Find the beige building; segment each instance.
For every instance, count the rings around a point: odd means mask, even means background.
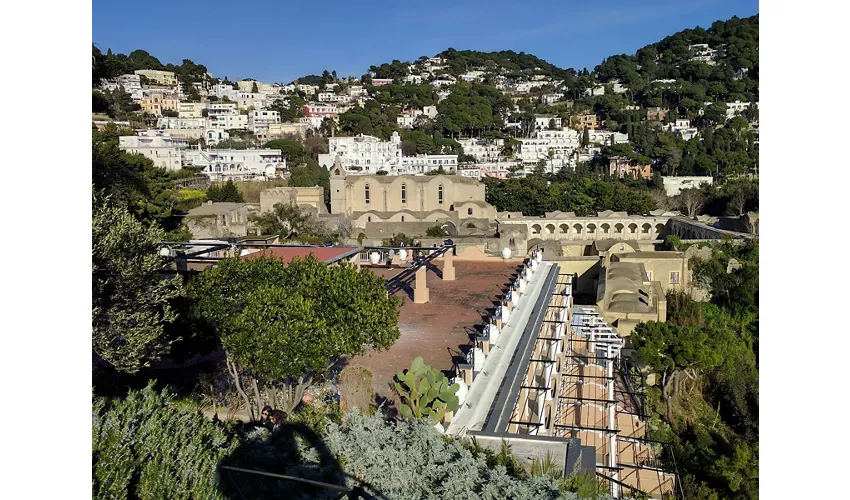
[[[657,121],[661,122],[666,120],[669,110],[663,108],[657,107],[651,107],[647,109],[647,121]]]
[[[140,70],[137,70],[133,73],[146,77],[149,83],[149,84],[173,87],[177,84],[177,81],[174,72],[165,71],[159,70],[144,69]]]
[[[207,107],[207,103],[179,102],[177,109],[180,118],[203,118],[203,112]]]
[[[661,322],[666,321],[666,295],[659,282],[647,279],[647,272],[643,262],[630,261],[624,262],[614,260],[600,271],[596,302],[599,313],[622,337],[628,338],[638,322],[654,321]]]
[[[671,251],[639,251],[635,252],[615,253],[609,257],[609,263],[640,263],[644,268],[644,277],[646,281],[659,282],[664,293],[672,291],[687,291],[692,285],[692,272],[688,267],[688,261],[683,252]]]
[[[269,138],[280,137],[286,134],[295,134],[305,138],[308,126],[301,123],[270,123],[268,126],[268,134]]]
[[[597,115],[593,114],[582,114],[574,117],[572,121],[574,128],[580,130],[590,129],[594,130],[598,128],[599,122]]]
[[[260,196],[260,212],[264,213],[272,211],[275,204],[280,203],[295,205],[301,207],[309,207],[319,215],[323,215],[328,214],[327,208],[324,202],[324,189],[320,186],[314,187],[280,187],[272,188],[261,191]]]
[[[207,238],[221,238],[247,236],[248,212],[248,205],[244,203],[216,203],[209,201],[199,207],[190,210],[186,218],[187,225],[194,238],[202,239]]]
[[[356,227],[364,227],[367,222],[391,221],[396,222],[415,222],[475,219],[496,219],[496,209],[485,201],[485,185],[474,179],[453,175],[419,176],[402,175],[397,176],[361,175],[347,176],[337,159],[330,171],[330,186],[331,214],[350,217]]]

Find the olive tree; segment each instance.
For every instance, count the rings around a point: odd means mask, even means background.
[[[315,377],[324,375],[341,356],[361,355],[368,348],[379,350],[389,348],[399,337],[398,314],[401,298],[387,296],[384,279],[350,264],[328,266],[311,256],[285,264],[281,259],[263,257],[251,260],[227,259],[193,279],[189,285],[193,316],[211,325],[227,355],[227,366],[237,390],[254,418],[265,399],[285,411],[293,410]]]
[[[93,202],[92,235],[92,343],[95,353],[118,370],[134,373],[168,353],[171,345],[176,339],[170,338],[165,331],[165,325],[174,321],[178,317],[170,302],[183,294],[181,278],[163,279],[160,273],[166,262],[158,254],[159,244],[164,238],[164,232],[157,227],[145,225],[123,208],[110,205],[108,200]]]

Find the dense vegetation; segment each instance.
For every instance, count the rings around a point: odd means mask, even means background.
[[[711,292],[711,302],[705,303],[695,302],[684,294],[668,295],[668,323],[640,323],[631,337],[638,356],[662,378],[650,392],[650,399],[657,412],[657,429],[652,438],[671,443],[663,457],[670,466],[675,462],[682,479],[687,498],[712,499],[758,499],[759,378],[758,363],[758,243],[751,243],[742,247],[724,243],[712,247],[712,257],[706,260],[694,260],[694,273],[696,281]]]
[[[520,211],[524,214],[534,216],[555,211],[574,212],[579,216],[592,215],[599,211],[612,210],[638,214],[646,213],[656,208],[656,203],[650,195],[645,181],[612,180],[604,176],[583,175],[570,172],[563,172],[556,175],[533,175],[522,178],[513,178],[505,180],[487,180],[486,201],[492,204],[500,211]]]

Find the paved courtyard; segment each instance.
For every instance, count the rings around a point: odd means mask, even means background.
[[[379,400],[394,397],[389,387],[395,373],[409,367],[415,357],[422,355],[426,363],[439,370],[450,370],[456,362],[462,362],[465,351],[470,342],[469,335],[479,329],[500,295],[520,265],[501,261],[489,262],[455,262],[456,281],[444,281],[431,269],[427,274],[430,301],[426,304],[414,304],[412,298],[413,281],[411,279],[409,293],[401,290],[395,294],[404,298],[399,317],[400,338],[388,351],[371,353],[348,360],[352,364],[366,366],[373,374],[374,390]],[[392,270],[373,267],[373,272],[387,279],[401,272],[399,268]],[[442,263],[438,263],[436,267],[441,269]]]

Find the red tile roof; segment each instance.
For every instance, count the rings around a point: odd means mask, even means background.
[[[359,252],[361,247],[350,246],[328,247],[291,247],[275,247],[267,248],[241,257],[248,260],[265,256],[274,257],[282,259],[287,265],[292,259],[297,257],[302,258],[312,254],[315,258],[328,264],[334,263]]]

